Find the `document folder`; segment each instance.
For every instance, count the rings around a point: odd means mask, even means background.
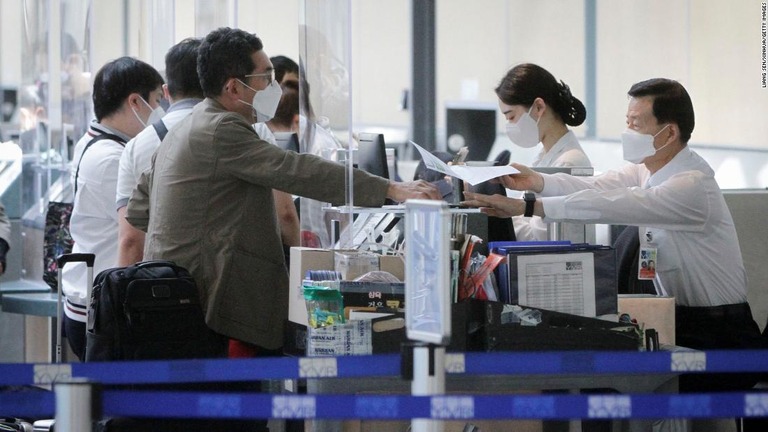
[[[571,244],[567,242],[496,242],[489,245],[492,251],[507,256],[507,263],[497,269],[496,274],[501,302],[542,308],[567,313],[575,313],[573,307],[581,310],[578,305],[573,304],[578,298],[571,301],[568,295],[576,295],[583,286],[588,297],[584,302],[590,304],[592,287],[594,291],[594,306],[585,303],[583,311],[575,314],[587,316],[596,316],[617,313],[617,267],[615,250],[608,246],[583,244]],[[525,304],[528,297],[521,298],[521,290],[546,303]],[[562,272],[549,272],[553,268],[561,268]],[[593,267],[583,269],[580,265],[588,265]],[[584,279],[578,279],[583,275]]]

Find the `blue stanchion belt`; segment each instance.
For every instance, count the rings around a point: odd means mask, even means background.
[[[288,419],[374,419],[387,420],[425,418],[448,420],[459,419],[619,419],[768,417],[768,393],[735,393],[651,395],[647,394],[627,395],[455,395],[433,396],[367,395],[285,395],[242,393],[218,393],[108,390],[103,392],[103,415],[110,416],[179,418],[210,418],[233,419],[265,418]],[[23,393],[0,393],[0,405],[5,413],[23,417],[54,416],[54,396],[49,392]]]
[[[768,415],[768,394],[755,393],[662,395],[608,395],[442,396],[426,397],[392,396],[235,394],[114,391],[108,389],[103,395],[105,415],[251,418],[445,418],[542,418],[747,417]],[[53,364],[0,364],[0,385],[47,385],[76,376],[107,385],[122,384],[213,382],[288,379],[398,376],[400,372],[400,355],[335,357],[190,360]],[[602,374],[634,374],[704,372],[768,372],[768,350],[735,350],[731,351],[635,352],[561,352],[533,353],[516,352],[447,354],[446,369],[448,373],[471,375]],[[35,417],[54,414],[53,394],[41,391],[17,392],[0,392],[0,406],[5,414]]]
[[[649,418],[716,418],[768,416],[768,394],[754,393],[689,394],[681,395],[494,395],[398,396],[392,395],[289,395],[210,393],[106,391],[103,411],[108,415],[162,417],[206,418],[273,418],[282,419],[305,418],[328,419],[379,419],[386,420],[420,418],[443,419],[562,419],[580,418],[593,419]]]
[[[395,376],[400,375],[400,356],[395,354],[362,356],[242,359],[230,359],[112,362],[53,364],[0,364],[0,385],[20,385],[47,384],[72,377],[81,377],[105,384],[166,384],[175,383],[243,381],[329,377],[341,378]],[[447,373],[486,375],[587,374],[629,374],[703,372],[768,372],[768,350],[723,350],[719,351],[647,352],[601,352],[584,351],[535,353],[516,352],[447,354],[446,359]]]

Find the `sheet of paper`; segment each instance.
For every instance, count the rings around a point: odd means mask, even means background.
[[[519,173],[518,170],[510,166],[473,167],[462,165],[450,166],[411,140],[410,142],[419,152],[425,164],[426,168],[466,181],[471,185],[475,185],[491,179],[511,174]]]
[[[583,316],[594,317],[596,313],[595,280],[594,269],[594,257],[592,253],[580,253],[547,254],[535,255],[522,255],[518,257],[518,284],[519,304],[527,306]]]

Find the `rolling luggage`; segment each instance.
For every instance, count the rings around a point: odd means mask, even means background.
[[[60,255],[56,257],[57,279],[57,304],[56,327],[55,363],[62,363],[62,339],[63,318],[62,285],[62,273],[65,265],[69,263],[82,262],[86,264],[87,268],[87,294],[89,298],[93,279],[93,270],[95,258],[95,254],[85,253],[69,253]],[[13,418],[0,418],[0,431],[6,431],[53,432],[55,429],[55,419],[45,419],[37,420],[32,424]],[[10,423],[16,420],[16,425]]]
[[[205,322],[195,281],[186,269],[169,261],[146,261],[129,266],[104,270],[97,275],[93,285],[88,311],[86,361],[150,360],[155,359],[176,359],[224,357],[226,353],[227,339],[211,331]],[[185,431],[190,430],[219,430],[208,423],[219,424],[223,421],[207,422],[202,419],[154,419],[106,418],[97,423],[97,431],[116,432],[143,430]],[[194,385],[170,385],[173,388],[194,389]],[[170,387],[166,385],[144,387],[145,389]],[[225,423],[221,430],[228,430]]]
[[[56,258],[57,271],[58,275],[57,280],[57,330],[56,339],[55,362],[60,364],[62,360],[62,343],[63,309],[62,295],[63,291],[62,286],[62,273],[65,265],[69,263],[81,262],[85,263],[87,267],[86,288],[87,298],[90,298],[92,286],[95,255],[90,253],[68,253],[60,255]]]
[[[221,357],[225,355],[226,340],[209,329],[205,322],[195,281],[187,270],[169,261],[146,261],[129,266],[104,270],[98,274],[94,282],[88,310],[86,361],[108,361]]]

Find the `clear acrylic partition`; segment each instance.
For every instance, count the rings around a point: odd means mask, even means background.
[[[237,0],[195,0],[195,33],[197,37],[204,37],[213,30],[223,26],[235,27],[237,26],[235,10],[237,9]]]
[[[21,39],[23,56],[19,99],[20,115],[20,144],[23,150],[22,205],[26,211],[25,218],[37,219],[43,214],[46,200],[72,200],[68,168],[74,145],[85,132],[93,115],[90,53],[90,0],[24,0],[22,7],[23,22]]]
[[[356,147],[353,143],[351,127],[352,122],[351,53],[351,0],[304,0],[300,3],[299,32],[300,96],[301,129],[299,134],[301,151],[337,161],[346,161],[347,171],[345,186],[347,196],[345,210],[332,217],[323,207],[328,205],[301,197],[301,217],[302,245],[327,248],[336,245],[333,233],[342,231],[337,246],[344,248],[351,244],[351,238],[342,230],[332,229],[332,224],[338,222],[339,226],[350,226],[352,221],[353,192],[352,181],[352,150]]]
[[[149,32],[146,44],[150,51],[148,58],[151,65],[165,76],[165,56],[169,48],[175,44],[175,0],[145,0],[148,4]]]

